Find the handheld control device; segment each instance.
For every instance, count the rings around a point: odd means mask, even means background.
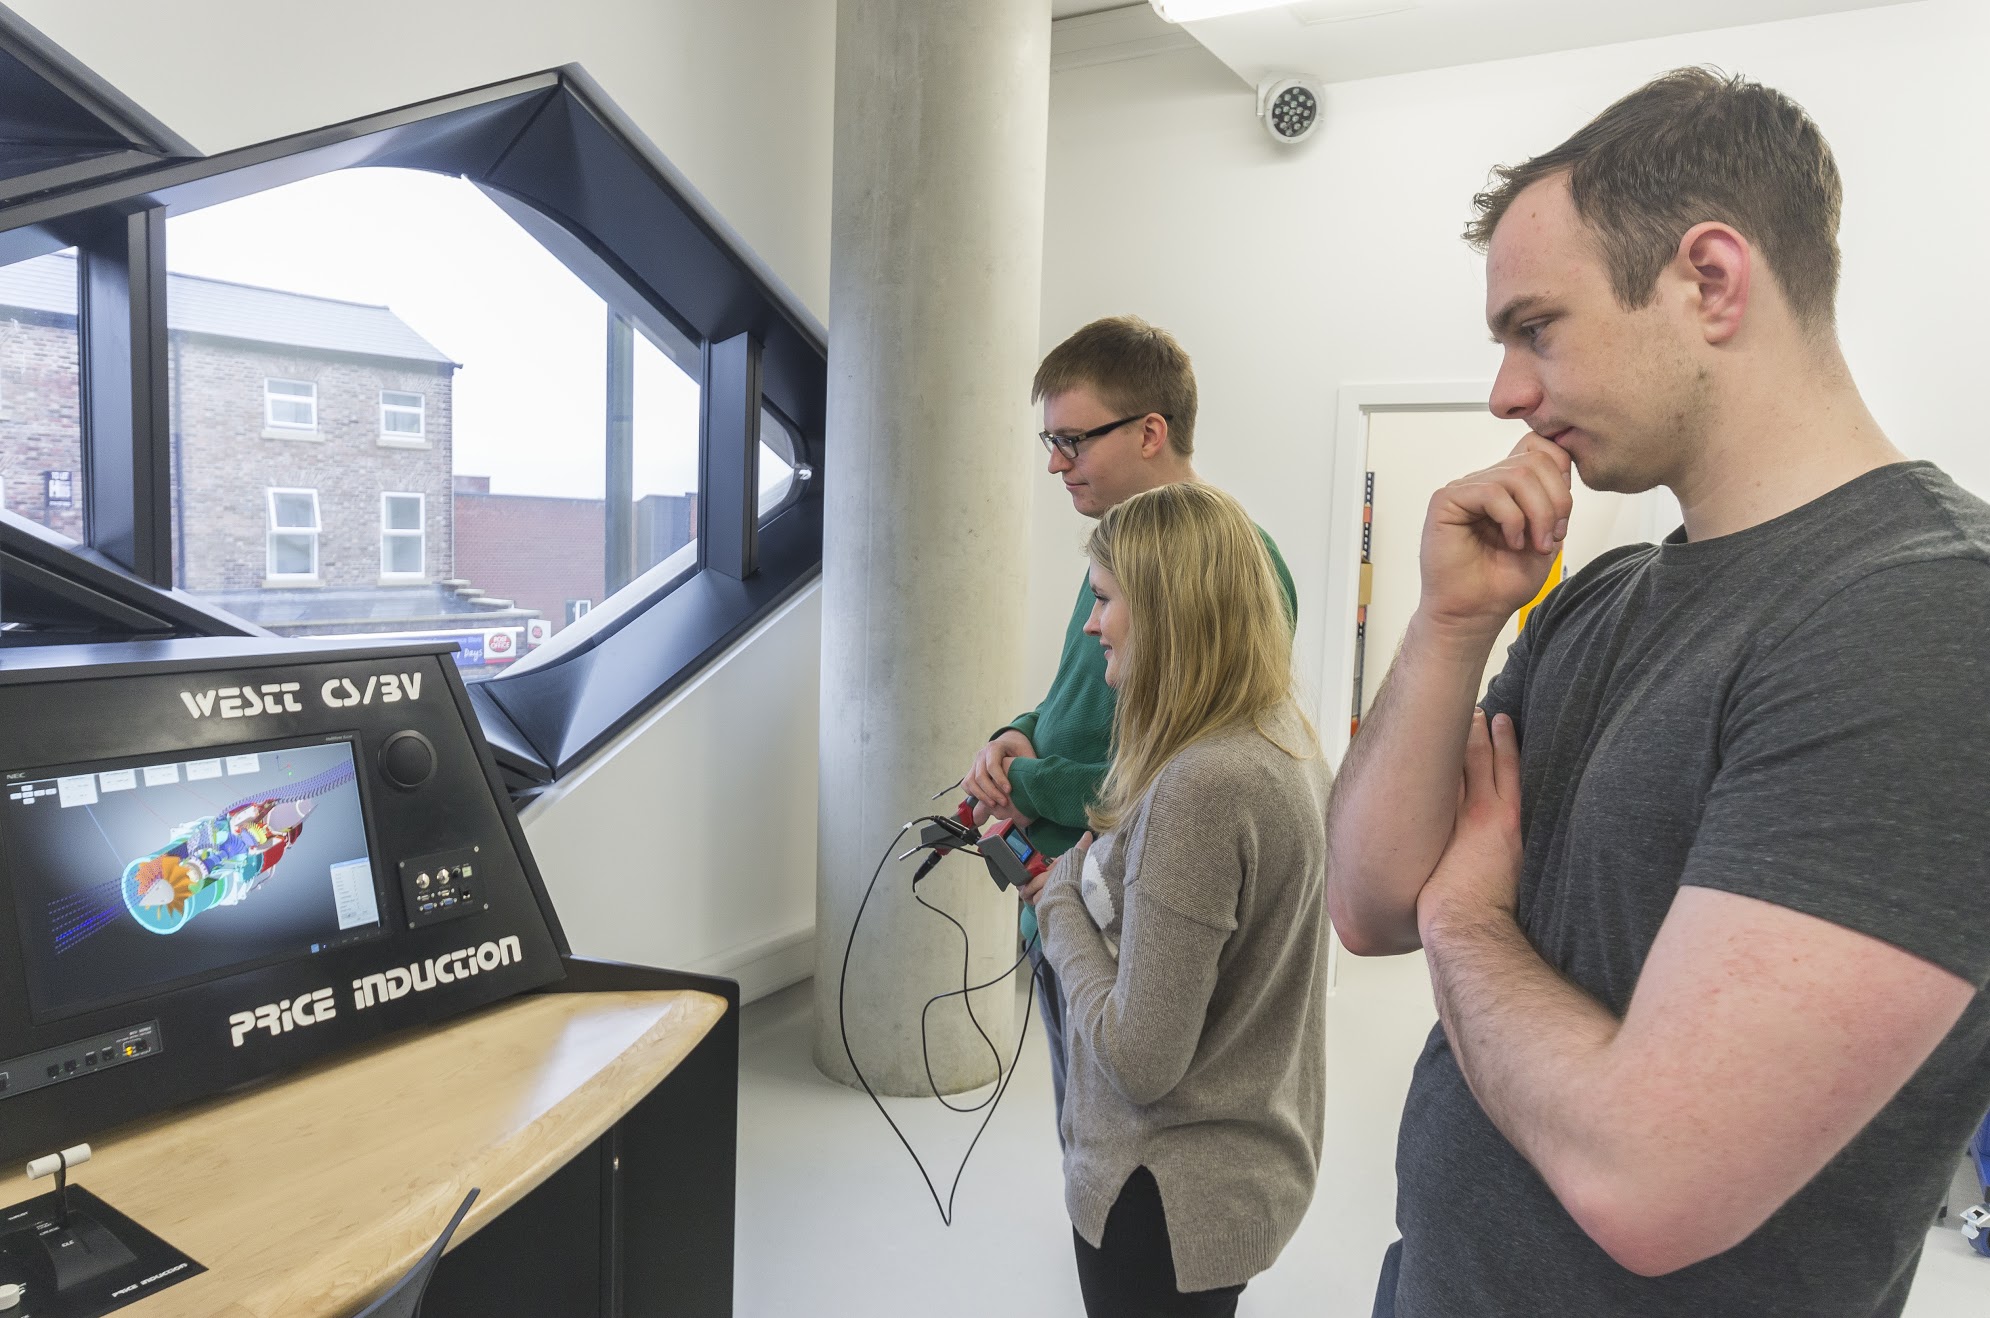
[[[978,802],[971,795],[963,799],[952,817],[929,817],[924,823],[917,849],[930,849],[930,854],[914,875],[915,886],[954,850],[971,849],[983,859],[995,884],[1003,890],[1026,887],[1034,878],[1047,872],[1050,864],[1034,846],[1022,825],[1004,819],[982,831],[973,821]],[[990,841],[1000,841],[1000,846],[986,846]]]
[[[1021,825],[1003,820],[983,834],[983,856],[998,887],[1006,889],[1025,887],[1035,878],[1048,872],[1050,864],[1035,847]],[[986,846],[989,841],[999,842],[997,846]]]

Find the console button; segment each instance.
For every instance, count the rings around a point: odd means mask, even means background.
[[[434,745],[422,734],[412,730],[403,730],[389,737],[379,755],[378,761],[381,772],[393,785],[403,790],[413,790],[425,784],[433,775],[437,761]]]

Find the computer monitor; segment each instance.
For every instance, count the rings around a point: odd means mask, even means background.
[[[409,1027],[430,1025],[562,979],[567,948],[448,645],[209,638],[0,650],[0,1162],[74,1144],[127,1121],[302,1067]]]
[[[381,880],[369,834],[351,737],[317,737],[7,772],[0,781],[0,855],[11,878],[31,1015],[38,1025],[181,987],[383,936]]]

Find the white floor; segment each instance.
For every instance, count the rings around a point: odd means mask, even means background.
[[[954,1227],[945,1228],[912,1163],[865,1096],[821,1078],[812,1065],[811,985],[804,983],[747,1007],[743,1025],[736,1313],[742,1318],[1082,1318],[1061,1184],[1047,1065],[1034,1022],[1018,1075],[961,1178]],[[1278,1265],[1251,1284],[1239,1308],[1245,1318],[1368,1318],[1378,1259],[1341,1257],[1334,1244],[1360,1206],[1322,1195]],[[1954,1230],[1932,1232],[1906,1318],[1982,1318],[1990,1313],[1990,1260],[1973,1254]],[[979,1118],[953,1115],[929,1100],[886,1100],[938,1180],[942,1197]]]

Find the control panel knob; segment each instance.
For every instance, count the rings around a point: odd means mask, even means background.
[[[22,1298],[23,1291],[21,1285],[9,1283],[0,1285],[0,1312],[11,1311],[17,1308]]]
[[[380,770],[390,783],[404,790],[413,790],[425,784],[433,775],[437,760],[434,745],[422,734],[413,730],[404,730],[391,735],[383,746],[378,759]]]

